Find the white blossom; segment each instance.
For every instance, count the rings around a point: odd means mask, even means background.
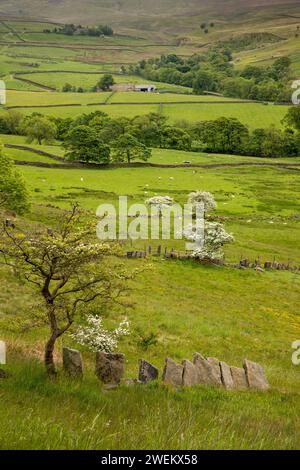
[[[127,319],[123,320],[116,329],[111,331],[107,330],[103,327],[103,321],[101,317],[92,315],[88,315],[86,320],[87,324],[85,326],[81,326],[76,332],[70,335],[77,343],[87,347],[94,352],[101,351],[110,353],[116,350],[118,345],[118,341],[121,336],[129,335],[129,323]]]
[[[211,222],[205,221],[204,228],[204,244],[202,248],[197,248],[193,251],[191,255],[196,258],[203,260],[216,261],[222,259],[224,255],[222,248],[223,244],[231,243],[234,239],[232,235],[226,232],[222,224],[215,222]],[[197,237],[196,229],[195,225],[191,224],[184,229],[184,235],[186,239],[192,242],[195,242]]]
[[[205,212],[216,209],[217,205],[213,196],[210,192],[200,191],[196,191],[191,193],[190,192],[188,199],[188,203],[194,205],[198,203],[203,203]]]
[[[162,209],[163,209],[170,206],[174,204],[174,199],[168,196],[155,196],[151,198],[150,198],[145,201],[145,204],[149,206],[155,206],[161,213]]]

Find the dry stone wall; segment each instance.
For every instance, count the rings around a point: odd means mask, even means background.
[[[265,391],[269,389],[269,384],[261,365],[246,359],[245,360],[242,368],[230,366],[224,362],[212,357],[206,358],[199,353],[193,354],[193,362],[186,360],[179,364],[167,357],[163,374],[163,383],[167,385],[181,386],[208,385],[221,386],[228,390],[240,390],[253,389]]]
[[[201,354],[197,352],[193,354],[193,360],[184,359],[181,364],[176,362],[171,358],[166,358],[164,369],[162,375],[162,381],[165,385],[169,385],[177,387],[185,386],[189,387],[197,385],[207,385],[211,386],[222,387],[228,390],[244,390],[251,389],[265,391],[270,387],[262,366],[252,361],[245,359],[242,367],[231,366],[224,362],[214,357],[205,357]],[[144,384],[159,378],[159,369],[144,359],[140,359],[139,364],[138,378],[124,381],[123,378],[125,370],[125,354],[115,353],[96,352],[96,374],[100,381],[106,385],[112,386],[116,386],[123,382],[128,385],[133,384]],[[72,377],[81,377],[83,373],[83,367],[81,355],[78,351],[64,347],[63,352],[63,363],[65,371]]]

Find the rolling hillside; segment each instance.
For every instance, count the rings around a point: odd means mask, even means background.
[[[299,5],[296,1],[286,0],[212,0],[208,2],[204,0],[155,0],[151,2],[144,0],[88,0],[83,3],[79,0],[11,0],[0,0],[0,14],[21,17],[27,17],[39,19],[44,18],[52,21],[65,22],[73,21],[83,23],[110,21],[114,24],[118,23],[123,25],[130,26],[139,22],[141,26],[147,18],[153,22],[154,18],[158,19],[160,25],[160,19],[176,19],[191,26],[199,14],[203,19],[208,18],[227,19],[236,16],[240,18],[246,15],[256,16],[259,11],[266,9],[276,14],[277,10],[283,7],[287,15],[296,14]],[[165,26],[169,26],[167,20]]]
[[[127,35],[134,41],[146,40],[148,44],[148,56],[167,52],[163,50],[151,51],[150,45],[190,47],[189,52],[184,49],[177,52],[182,55],[189,55],[220,41],[231,41],[233,37],[238,39],[247,33],[271,34],[277,41],[272,45],[271,54],[267,53],[271,43],[267,40],[252,44],[246,49],[259,51],[259,57],[242,57],[242,63],[262,61],[267,63],[273,56],[285,54],[293,55],[294,69],[298,71],[298,54],[295,49],[299,50],[299,40],[298,29],[300,22],[300,3],[293,0],[212,0],[208,2],[204,0],[154,0],[150,2],[143,0],[88,0],[84,3],[78,0],[10,0],[0,0],[0,16],[2,20],[9,19],[11,27],[10,31],[3,25],[5,43],[9,40],[31,43],[49,41],[47,35],[37,34],[33,23],[28,24],[28,20],[62,23],[72,23],[93,25],[103,23],[111,24],[118,35],[123,38],[123,45]],[[74,37],[73,41],[82,42],[82,37]],[[65,36],[62,40],[70,43],[70,36]],[[89,38],[84,40],[93,42],[95,38]],[[200,28],[202,23],[206,24],[206,28]],[[52,26],[44,24],[45,29]],[[110,42],[107,38],[105,44]],[[142,59],[141,54],[137,59]]]

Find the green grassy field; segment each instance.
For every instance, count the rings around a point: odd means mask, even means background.
[[[183,119],[192,122],[215,119],[223,116],[236,118],[251,128],[276,126],[281,127],[283,118],[288,110],[288,106],[254,103],[235,103],[223,97],[219,97],[203,95],[185,95],[173,93],[139,93],[135,92],[101,93],[76,93],[40,92],[19,91],[7,90],[7,107],[18,106],[23,114],[30,114],[35,111],[46,115],[75,117],[86,112],[101,110],[114,117],[123,116],[133,117],[137,115],[147,114],[151,112],[160,112],[167,116],[172,123]],[[97,103],[108,103],[104,106],[97,107]],[[84,109],[83,105],[91,104],[95,105]],[[95,81],[95,75],[90,75],[91,79]],[[83,80],[77,83],[84,84]],[[67,106],[71,104],[80,106]],[[32,74],[33,77],[40,74]]]
[[[7,135],[1,134],[0,136],[0,140],[3,144],[8,143],[12,144],[25,145],[52,153],[59,156],[63,156],[64,155],[64,151],[62,147],[59,142],[55,142],[51,144],[46,145],[48,144],[39,145],[35,142],[28,144],[25,136],[13,135]]]
[[[137,202],[142,202],[149,197],[159,194],[169,195],[182,204],[186,201],[188,193],[198,188],[213,192],[219,205],[217,215],[233,216],[235,229],[237,244],[228,247],[228,256],[233,260],[237,260],[242,253],[246,256],[256,257],[258,255],[265,257],[282,256],[285,261],[294,256],[300,262],[298,249],[294,244],[299,232],[299,222],[288,217],[299,212],[300,206],[297,197],[299,190],[298,170],[248,166],[243,168],[194,169],[190,168],[136,168],[99,170],[75,169],[62,170],[24,167],[21,168],[30,189],[34,201],[40,204],[50,203],[62,207],[68,207],[70,203],[76,201],[86,208],[95,211],[99,204],[110,201],[117,205],[118,196],[127,194]],[[180,247],[184,246],[182,241],[172,241]],[[255,234],[258,226],[260,227],[256,238]],[[278,220],[272,220],[278,216],[283,216]]]
[[[287,272],[268,272],[242,271],[229,268],[210,268],[188,262],[168,261],[153,259],[149,267],[132,286],[131,300],[135,306],[127,312],[132,326],[132,334],[119,347],[126,355],[126,377],[136,377],[138,357],[144,357],[162,369],[165,356],[170,356],[179,361],[190,357],[194,351],[218,357],[238,367],[245,357],[262,363],[272,386],[269,393],[243,392],[228,392],[201,386],[179,392],[159,385],[123,387],[113,392],[103,392],[93,373],[93,355],[82,349],[86,370],[83,383],[69,382],[61,373],[56,383],[46,383],[40,360],[46,331],[42,328],[20,332],[17,327],[17,319],[26,317],[34,299],[27,286],[16,281],[9,272],[1,270],[0,317],[1,336],[7,340],[9,349],[8,367],[14,376],[1,384],[0,395],[5,404],[0,411],[1,421],[6,432],[1,434],[1,448],[69,448],[73,449],[112,448],[176,448],[249,449],[298,448],[300,431],[297,417],[299,408],[299,376],[297,368],[291,364],[291,344],[298,336],[300,321],[296,306],[299,296],[299,275]],[[218,215],[232,216],[225,227],[234,233],[236,241],[226,252],[227,259],[237,261],[241,255],[253,258],[259,255],[264,259],[293,260],[300,263],[300,251],[295,241],[299,239],[299,221],[287,217],[300,211],[296,196],[300,189],[297,171],[267,168],[256,168],[205,170],[172,169],[60,170],[25,167],[21,170],[29,186],[33,207],[28,220],[49,223],[56,218],[58,209],[49,209],[47,205],[65,207],[74,199],[93,211],[100,202],[117,202],[118,194],[130,194],[130,202],[139,202],[156,193],[172,195],[176,201],[183,202],[189,191],[198,188],[212,191],[218,202]],[[157,343],[144,350],[140,340],[151,333],[156,335]],[[106,321],[111,324],[118,319],[120,314],[112,312]],[[67,336],[63,345],[76,346]],[[55,356],[60,364],[60,343]],[[139,262],[127,261],[129,266],[138,266]],[[14,305],[10,300],[13,292]]]
[[[217,119],[219,117],[234,117],[238,119],[244,124],[249,126],[249,128],[263,128],[273,126],[280,127],[282,119],[283,119],[288,109],[288,106],[267,105],[252,103],[248,103],[244,104],[218,104],[210,105],[206,104],[192,105],[183,105],[181,106],[164,104],[162,110],[163,114],[167,115],[172,122],[182,118],[192,122]]]
[[[93,74],[77,74],[73,72],[63,73],[58,73],[49,71],[49,73],[36,73],[28,75],[24,75],[23,78],[27,78],[41,84],[54,88],[58,91],[62,91],[63,86],[67,83],[71,83],[73,86],[77,87],[81,86],[85,91],[91,90],[97,83],[101,77],[101,75]],[[162,90],[183,91],[190,92],[190,89],[180,86],[163,83],[151,82],[140,77],[129,75],[113,75],[114,81],[117,83],[132,83],[136,84],[141,83],[152,83]]]
[[[21,108],[20,111],[24,114],[30,114],[33,112],[39,112],[49,116],[72,117],[76,117],[81,114],[99,110],[104,112],[114,117],[124,116],[131,117],[147,114],[154,112],[160,112],[167,116],[172,123],[184,119],[188,121],[193,122],[216,119],[223,116],[237,118],[244,124],[253,129],[259,127],[264,128],[272,126],[281,127],[283,119],[288,109],[288,106],[265,105],[253,103],[223,103],[219,103],[212,104],[200,103],[184,104],[167,104],[169,103],[145,104],[109,104],[99,106],[95,105],[91,107],[75,106],[70,107],[66,106],[52,107],[42,107],[46,104],[34,108],[30,107]],[[55,105],[52,93],[46,94],[34,94],[33,98],[35,102],[41,101],[46,102],[52,101]],[[73,97],[66,93],[66,97],[58,97],[58,104],[65,100],[70,102]],[[100,100],[105,97],[103,93],[95,94],[95,99]],[[74,98],[79,101],[84,99],[84,95],[78,94]],[[174,99],[177,100],[177,95],[174,95]]]
[[[181,94],[177,93],[161,93],[157,92],[151,93],[127,92],[118,92],[114,93],[109,101],[110,103],[119,102],[117,103],[153,102],[163,103],[174,102],[178,103],[183,102],[220,102],[237,101],[234,99],[232,100],[228,98],[222,96],[204,95],[194,95],[191,93],[191,89],[183,89],[178,91],[186,92]],[[162,89],[160,83],[156,83],[160,90],[169,86],[166,84],[162,84]],[[171,86],[170,90],[173,90]],[[176,90],[174,87],[174,91]]]
[[[55,104],[59,105],[97,103],[102,103],[109,97],[109,93],[69,93],[47,92],[22,92],[9,90],[7,93],[7,106],[39,106],[55,105]]]
[[[224,97],[219,97],[207,95],[178,94],[176,93],[150,93],[128,92],[119,92],[77,93],[70,92],[66,93],[52,92],[36,92],[7,90],[7,101],[6,105],[9,107],[14,106],[39,106],[69,104],[78,104],[101,103],[103,102],[128,104],[133,103],[163,103],[174,102],[178,103],[183,102],[221,102],[236,101],[230,100]],[[84,83],[84,76],[81,82]]]
[[[42,155],[38,155],[32,152],[16,149],[9,149],[9,148],[5,150],[5,153],[10,156],[15,160],[18,161],[39,162],[49,163],[54,164],[59,162],[52,159],[48,157]]]
[[[128,204],[141,203],[154,195],[168,195],[182,205],[190,192],[198,189],[212,192],[218,204],[214,215],[236,239],[225,248],[225,266],[206,266],[192,261],[169,260],[153,256],[143,260],[122,260],[127,269],[144,268],[138,278],[130,283],[130,309],[101,309],[106,327],[114,327],[126,315],[130,320],[131,334],[120,341],[119,350],[126,355],[126,378],[136,378],[139,358],[149,359],[162,372],[166,356],[179,361],[190,358],[195,351],[240,367],[245,357],[263,365],[272,389],[266,393],[250,391],[239,392],[201,386],[176,390],[162,385],[160,380],[148,385],[121,386],[111,391],[104,390],[94,374],[94,355],[78,345],[67,335],[57,343],[55,358],[60,372],[56,381],[47,381],[42,362],[44,344],[49,332],[44,326],[26,328],[34,310],[40,308],[38,296],[8,268],[0,265],[0,338],[8,343],[8,363],[4,367],[13,374],[8,380],[0,380],[0,449],[299,449],[300,368],[291,363],[292,342],[299,339],[300,323],[299,308],[300,272],[233,268],[243,258],[277,261],[300,266],[300,233],[299,166],[249,165],[260,163],[300,163],[300,158],[270,159],[153,149],[150,162],[161,164],[224,164],[217,168],[110,167],[105,169],[45,168],[29,165],[17,165],[29,190],[31,211],[20,219],[30,229],[36,226],[54,227],[65,208],[76,202],[93,214],[100,203],[113,203],[117,209],[119,195],[128,195]],[[111,39],[72,37],[42,33],[52,24],[4,18],[0,25],[0,74],[9,89],[6,106],[21,106],[20,113],[40,112],[48,116],[75,117],[98,109],[116,117],[161,112],[173,123],[183,119],[194,122],[225,116],[237,118],[250,128],[279,126],[289,107],[251,103],[230,103],[224,98],[176,94],[90,93],[89,89],[100,79],[100,72],[113,72],[116,82],[148,83],[139,77],[118,75],[121,65],[169,52],[188,57],[216,42],[249,32],[267,31],[281,38],[278,42],[235,53],[235,67],[251,63],[267,65],[281,55],[290,54],[294,73],[299,71],[299,38],[295,38],[299,7],[287,1],[278,6],[273,2],[249,11],[239,0],[224,5],[195,0],[190,5],[177,1],[136,2],[127,0],[115,10],[100,0],[92,7],[76,1],[73,21],[92,23],[96,21],[112,24],[118,33]],[[84,379],[79,382],[69,380],[62,372],[61,346],[77,347],[82,353],[85,366]],[[0,135],[3,144],[24,145],[63,157],[65,152],[59,142],[46,145],[28,144],[23,136]],[[172,240],[128,241],[121,249],[144,249],[146,245],[185,251],[185,241]],[[28,150],[5,148],[5,152],[18,162],[60,164],[55,160]],[[43,3],[43,14],[54,21],[70,21],[65,2],[48,2]],[[57,92],[47,92],[13,78],[16,71],[25,78],[56,88]],[[22,8],[34,16],[42,8],[37,0],[24,0]],[[3,3],[3,10],[21,16],[20,6],[14,0]],[[61,93],[65,82],[84,87],[85,93]],[[191,90],[166,84],[157,84],[158,88],[175,92]],[[204,20],[216,23],[206,35],[199,26]],[[1,218],[11,217],[10,213],[0,208]],[[228,163],[245,163],[249,166],[231,167]],[[109,104],[84,106],[89,103],[103,103]],[[146,344],[153,335],[154,344]]]

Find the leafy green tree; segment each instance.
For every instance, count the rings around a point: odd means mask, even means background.
[[[22,214],[28,210],[30,206],[28,193],[26,189],[25,183],[22,177],[16,169],[12,159],[3,153],[3,149],[0,145],[0,207],[5,207],[13,210],[20,214]]]
[[[190,151],[192,143],[192,139],[188,132],[183,129],[178,128],[169,126],[164,129],[162,133],[161,147],[166,148]]]
[[[174,54],[168,54],[166,57],[165,62],[168,63],[183,64],[183,59],[181,59],[178,55]]]
[[[21,129],[23,133],[27,136],[27,141],[30,142],[37,141],[40,146],[44,142],[42,141],[48,142],[52,142],[55,138],[57,134],[57,128],[54,122],[46,117],[37,114],[33,114],[33,115],[26,117],[23,121],[21,125]]]
[[[147,161],[151,156],[151,149],[147,147],[133,136],[127,133],[120,136],[113,143],[112,150],[113,148],[113,157],[114,161],[119,162],[125,162],[130,163],[134,160],[138,160]]]
[[[292,157],[300,154],[300,135],[288,129],[284,131],[274,128],[267,129],[255,129],[250,135],[248,144],[245,148],[245,153],[256,156],[263,157]]]
[[[108,126],[110,125],[113,120],[111,117],[104,113],[100,115],[97,115],[90,120],[88,124],[91,127],[99,133],[100,132]]]
[[[73,122],[73,127],[76,127],[80,125],[90,125],[91,121],[92,121],[97,117],[105,118],[105,117],[109,118],[108,114],[105,113],[101,111],[95,111],[87,114],[85,113],[78,116]]]
[[[284,56],[275,60],[274,64],[273,64],[272,68],[275,72],[275,78],[279,79],[279,80],[289,74],[291,64],[291,60],[288,56]]]
[[[249,140],[248,147],[248,151],[249,155],[258,156],[262,156],[262,151],[264,144],[265,141],[267,137],[267,133],[266,129],[255,129],[252,133]]]
[[[281,88],[280,84],[273,80],[269,80],[269,81],[264,82],[257,86],[257,92],[256,99],[260,100],[261,101],[276,101],[279,93],[281,92]]]
[[[274,128],[271,128],[265,131],[265,138],[262,145],[262,156],[269,157],[277,157],[282,156],[282,150],[283,142],[282,138],[281,133]]]
[[[91,162],[108,163],[110,159],[110,148],[100,140],[95,129],[84,125],[78,126],[71,129],[66,136],[64,146],[67,151],[66,156],[69,160],[85,162]]]
[[[216,89],[216,83],[214,75],[212,72],[201,70],[196,75],[193,82],[193,89],[194,93],[199,94],[203,93],[205,91],[215,91]]]
[[[23,115],[17,111],[13,110],[9,110],[1,115],[0,120],[0,133],[5,134],[14,134],[16,135],[20,133],[20,129],[23,118]]]
[[[162,139],[162,135],[164,130],[166,126],[167,118],[159,113],[152,113],[142,116],[137,116],[133,118],[132,123],[132,127],[130,133],[136,137],[139,141],[143,142],[146,146],[151,147],[161,147]]]
[[[69,83],[67,83],[63,86],[62,91],[65,92],[72,92],[73,90],[73,86]]]
[[[57,130],[56,137],[59,140],[64,140],[71,127],[73,123],[73,119],[71,118],[51,117],[50,119],[55,125]]]
[[[245,143],[247,143],[248,138],[249,134],[248,128],[235,118],[220,118],[216,120],[218,132],[219,143],[221,150],[225,152],[229,152],[238,153],[243,151]]]
[[[237,153],[244,152],[245,145],[248,141],[249,133],[247,127],[234,118],[229,118],[221,117],[214,121],[206,121],[196,124],[193,130],[194,135],[196,139],[205,144],[207,150],[211,152],[226,153]]]
[[[289,108],[287,113],[284,119],[284,123],[294,128],[298,131],[300,132],[300,106],[293,106]]]
[[[247,79],[243,77],[228,77],[223,80],[222,85],[222,90],[224,95],[230,97],[238,97],[244,99],[249,99],[253,90],[254,86],[254,79]]]
[[[241,71],[241,75],[243,78],[250,79],[254,78],[256,83],[259,83],[264,77],[265,76],[264,69],[260,67],[252,65],[248,65]]]
[[[0,116],[0,134],[10,134],[10,131],[8,123],[4,115]]]
[[[295,156],[299,155],[300,150],[299,146],[299,142],[296,137],[292,134],[287,132],[283,132],[279,129],[274,128],[276,127],[272,127],[265,130],[265,137],[262,144],[261,156],[270,157],[280,157]]]
[[[120,135],[124,133],[124,128],[122,120],[117,119],[113,119],[108,116],[97,116],[90,122],[89,126],[95,130],[100,140],[105,143],[108,144],[119,137]]]
[[[108,91],[114,84],[115,82],[113,76],[110,74],[104,74],[101,78],[98,83],[98,87],[102,90],[104,91]]]
[[[108,36],[112,36],[114,33],[113,28],[108,25],[101,25],[103,26],[99,26],[99,29],[103,35]]]
[[[74,24],[66,24],[63,29],[63,34],[67,35],[72,36],[76,30],[76,28]]]

